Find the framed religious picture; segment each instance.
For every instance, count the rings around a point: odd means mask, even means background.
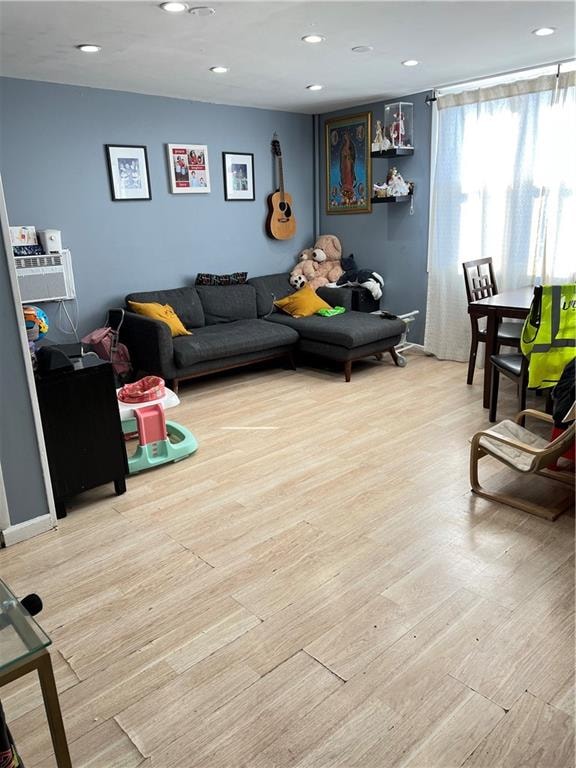
[[[105,147],[108,164],[109,177],[112,197],[113,201],[140,200],[151,200],[151,195],[146,146],[124,145],[107,145]]]
[[[326,186],[326,210],[328,214],[337,213],[371,213],[371,163],[370,158],[371,112],[330,119],[325,122]]]
[[[167,144],[169,173],[171,185],[171,192],[175,194],[192,193],[210,193],[210,183],[207,146],[194,144]]]
[[[255,201],[254,171],[254,155],[251,153],[239,153],[223,152],[224,193],[226,201]]]

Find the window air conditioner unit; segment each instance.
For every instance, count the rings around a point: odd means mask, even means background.
[[[35,302],[43,302],[70,299],[76,298],[70,251],[65,249],[61,252],[43,255],[25,256],[15,256],[15,264],[21,298],[22,303]]]

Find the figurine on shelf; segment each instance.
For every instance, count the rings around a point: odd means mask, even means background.
[[[374,182],[373,187],[374,197],[386,197],[389,195],[388,186],[386,183],[379,184]]]
[[[400,110],[394,114],[394,122],[391,123],[390,128],[390,136],[393,147],[403,147],[404,145],[405,128],[404,123],[404,116],[401,110]]]
[[[401,175],[395,167],[394,167],[389,170],[387,177],[387,182],[388,194],[391,196],[398,197],[408,195],[410,192],[410,187],[408,183],[406,183]]]
[[[385,135],[381,120],[376,120],[376,132],[372,146],[372,151],[380,151],[380,152],[388,150],[391,146],[391,143]]]

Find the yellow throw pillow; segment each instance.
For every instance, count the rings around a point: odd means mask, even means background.
[[[306,317],[314,315],[320,309],[331,309],[331,306],[319,297],[308,283],[304,287],[292,294],[274,302],[277,307],[293,317]]]
[[[173,337],[188,335],[192,335],[192,333],[186,329],[172,307],[168,304],[164,305],[155,302],[149,303],[142,303],[129,301],[130,308],[135,312],[149,318],[165,322],[169,327]]]

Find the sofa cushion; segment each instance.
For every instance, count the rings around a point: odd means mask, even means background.
[[[224,285],[243,284],[247,281],[247,272],[234,272],[236,273],[224,274],[200,273],[197,274],[195,284],[198,285],[216,285],[220,286]]]
[[[222,359],[243,354],[269,350],[274,348],[293,345],[298,341],[298,335],[293,329],[261,320],[254,319],[231,322],[224,327],[220,324],[208,325],[194,332],[193,336],[177,338],[173,340],[175,365],[180,369],[187,368],[204,361]]]
[[[130,293],[126,297],[126,303],[130,302],[147,303],[158,303],[162,305],[169,304],[180,319],[186,328],[196,328],[204,326],[205,321],[203,308],[195,288],[193,287],[184,287],[172,289],[155,291]]]
[[[255,290],[251,285],[243,284],[241,285],[219,286],[197,286],[196,288],[203,307],[206,325],[226,323],[238,320],[257,319],[256,295]]]
[[[275,305],[285,313],[293,317],[308,317],[313,315],[320,310],[330,310],[333,308],[318,296],[310,285],[306,284],[302,288],[287,296],[275,301]]]
[[[148,303],[143,303],[128,301],[129,307],[136,313],[155,320],[160,320],[167,324],[173,337],[191,335],[191,332],[186,329],[178,316],[170,305],[162,305],[156,302]]]
[[[360,312],[352,311],[330,317],[324,317],[317,315],[301,318],[294,318],[281,313],[271,315],[266,322],[285,325],[296,330],[301,338],[335,345],[351,349],[401,335],[405,328],[403,320],[386,320],[379,316]]]
[[[258,317],[262,317],[278,311],[274,306],[274,300],[279,299],[295,292],[296,288],[290,285],[288,272],[263,276],[248,279],[248,283],[256,289]]]

